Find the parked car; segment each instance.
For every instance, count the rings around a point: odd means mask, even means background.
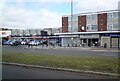
[[[13,46],[20,46],[21,44],[21,42],[19,41],[15,41],[10,44]]]
[[[5,42],[4,41],[3,45],[10,45],[12,41],[9,40]]]
[[[26,41],[21,41],[21,45],[25,45],[26,43]]]
[[[40,42],[36,40],[33,40],[28,43],[32,46],[36,45],[34,46],[36,46],[40,44]]]

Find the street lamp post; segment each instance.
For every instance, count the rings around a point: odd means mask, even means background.
[[[83,25],[81,28],[81,32],[83,32],[85,28]],[[84,40],[83,42],[83,38],[81,42],[82,44],[83,47]]]
[[[71,48],[73,44],[73,28],[72,30],[73,24],[73,0],[71,0]]]

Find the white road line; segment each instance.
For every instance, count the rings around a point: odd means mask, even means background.
[[[110,51],[108,50],[91,50],[94,51]]]

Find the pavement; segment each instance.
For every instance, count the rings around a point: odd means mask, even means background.
[[[120,52],[120,48],[110,48],[96,47],[64,47],[54,46],[56,47],[51,46],[45,47],[47,46],[40,46],[42,45],[38,46],[35,46],[29,47],[26,45],[23,45],[18,47],[21,47],[25,49],[31,49],[29,48],[36,49],[58,49],[71,50],[80,50],[93,51],[102,51],[115,52]],[[4,47],[14,47],[12,46],[1,46]]]
[[[115,52],[120,52],[120,48],[109,48],[95,47],[61,47],[55,46],[57,47],[50,47],[52,46],[48,47],[36,46],[31,47],[34,49],[59,49],[72,50],[83,50],[96,51],[102,51]],[[27,46],[26,48],[28,48]]]
[[[36,46],[31,47],[34,49],[57,49],[55,50],[59,49],[60,51],[60,49],[65,50],[71,50],[75,51],[82,50],[92,51],[105,52],[105,51],[110,52],[115,52],[119,53],[120,51],[120,49],[116,48],[109,48],[95,47],[57,47],[59,46],[55,47],[46,47]]]
[[[9,51],[14,52],[12,51],[20,53],[33,54],[45,54],[49,55],[47,54],[52,55],[61,55],[76,56],[83,56],[98,57],[104,57],[102,58],[107,57],[118,58],[120,55],[118,54],[120,53],[116,51],[118,50],[112,51],[107,51],[109,50],[105,51],[106,50],[102,51],[102,50],[97,51],[99,50],[95,51],[97,50],[92,50],[92,48],[85,48],[71,47],[63,47],[49,48],[43,47],[45,48],[41,48],[38,46],[34,46],[31,48],[26,47],[28,46],[11,46],[13,47],[9,46],[3,46],[2,51]]]

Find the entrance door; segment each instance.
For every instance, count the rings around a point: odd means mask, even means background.
[[[91,47],[92,45],[92,39],[88,39],[88,46]]]
[[[112,47],[118,48],[118,43],[119,45],[118,41],[119,43],[118,38],[112,38]]]

